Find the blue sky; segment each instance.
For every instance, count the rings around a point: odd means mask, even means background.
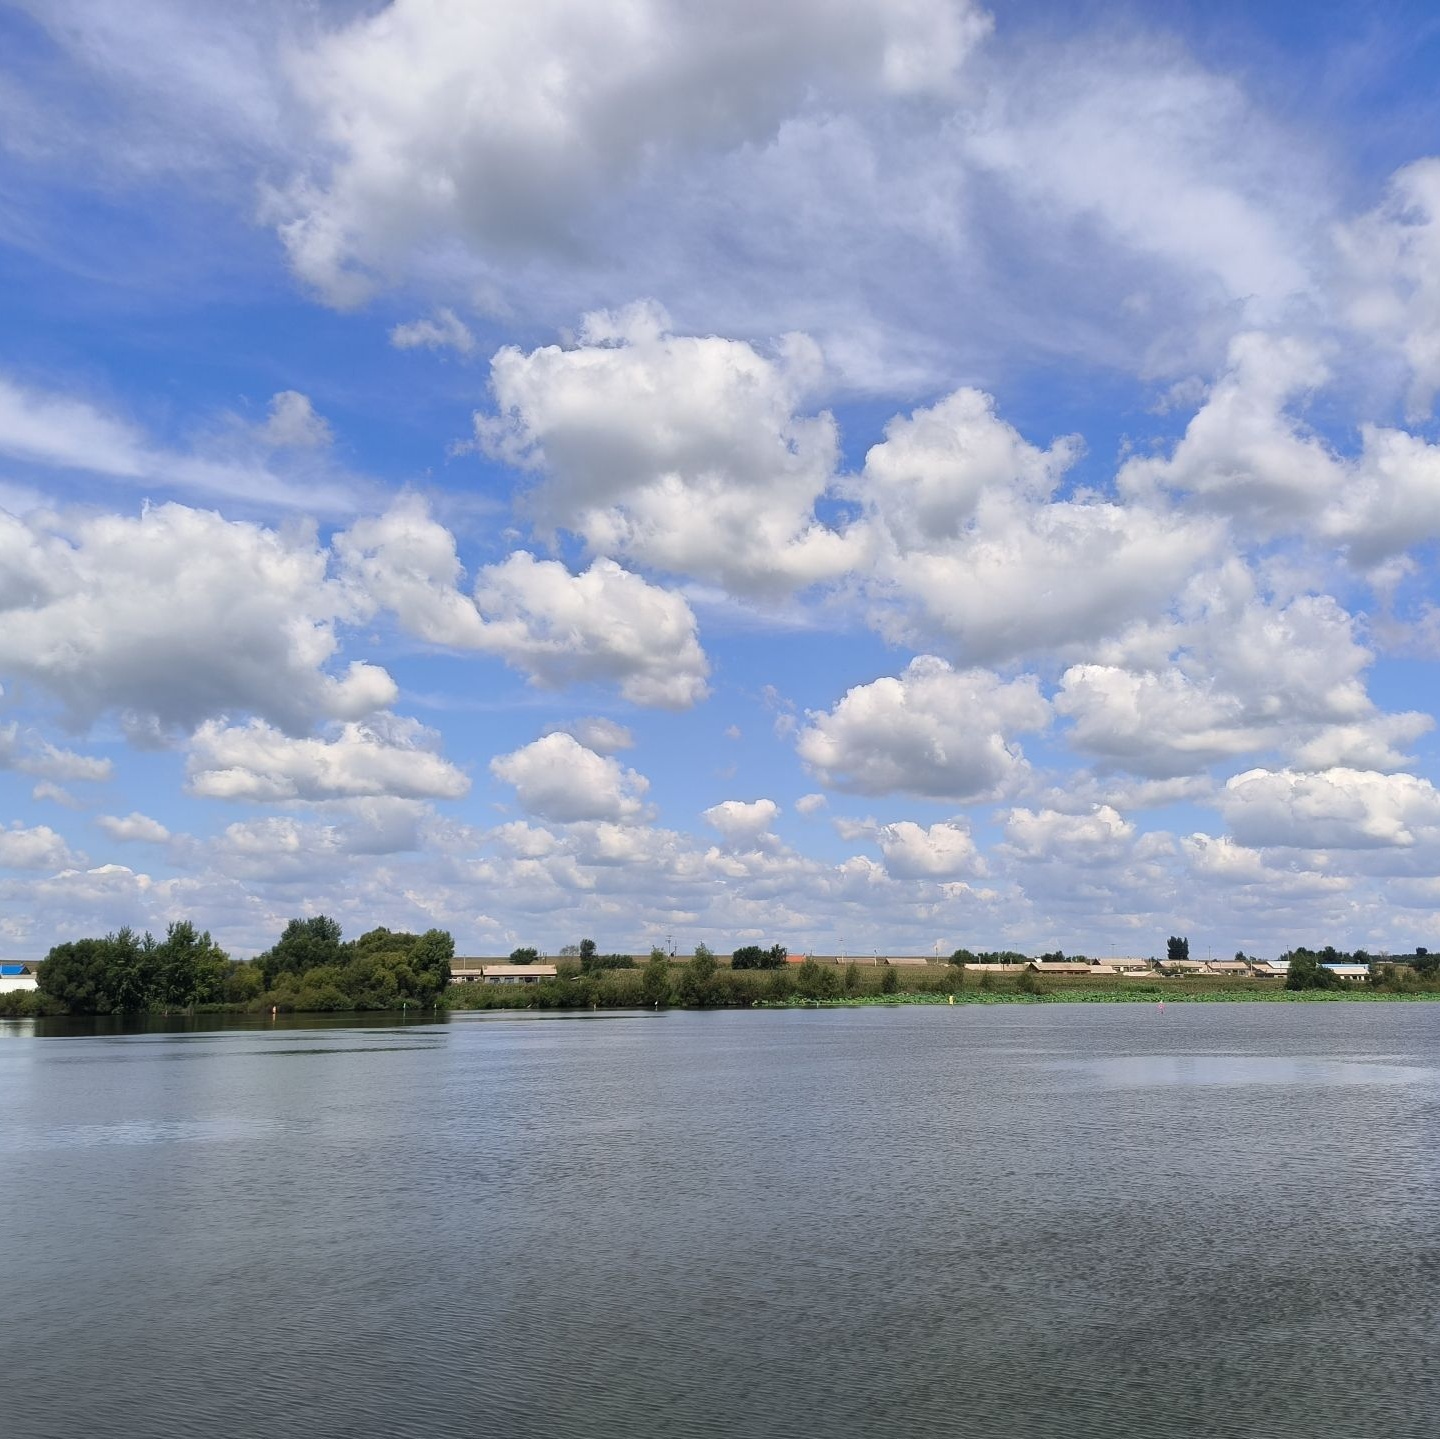
[[[231,7],[55,0],[0,8],[0,934],[0,956],[24,958],[78,934],[194,918],[240,955],[264,948],[289,916],[329,911],[348,929],[450,927],[463,952],[665,941],[926,952],[960,946],[1151,954],[1176,931],[1213,950],[1275,953],[1301,941],[1383,949],[1440,941],[1440,805],[1436,713],[1440,346],[1440,24],[1429,5],[975,5],[963,0],[742,2],[713,12],[668,0],[477,6],[457,0]]]

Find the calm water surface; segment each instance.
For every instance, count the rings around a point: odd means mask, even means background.
[[[1175,1436],[1435,1436],[1440,1430],[1434,1351],[1440,1328],[1440,1005],[1065,1006],[551,1017],[458,1016],[449,1022],[95,1034],[0,1023],[0,1431],[9,1439],[330,1436],[797,1436]]]

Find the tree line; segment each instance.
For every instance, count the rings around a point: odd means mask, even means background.
[[[464,985],[451,992],[450,1005],[460,1009],[502,1007],[570,1008],[631,1006],[703,1008],[748,1007],[759,1001],[824,1000],[871,993],[894,994],[901,990],[899,970],[852,963],[843,969],[808,958],[798,965],[786,964],[784,946],[756,947],[763,961],[759,964],[721,965],[717,956],[702,942],[687,962],[677,963],[660,948],[653,949],[644,965],[582,967],[585,958],[577,951],[559,958],[557,978],[518,988],[507,986]],[[955,988],[959,971],[942,969],[925,977],[929,987]]]
[[[44,1011],[85,1015],[181,1012],[208,1007],[312,1011],[432,1008],[444,1000],[455,946],[449,933],[435,928],[418,935],[378,927],[347,943],[336,920],[324,915],[290,921],[274,945],[252,961],[233,960],[209,935],[186,920],[170,924],[163,939],[127,928],[105,936],[68,941],[52,947],[38,971],[40,1006]]]
[[[635,958],[629,954],[600,954],[595,940],[585,937],[576,944],[566,944],[559,952],[559,958],[578,960],[580,973],[593,973],[607,970],[636,968]],[[776,944],[768,948],[757,945],[740,946],[731,956],[730,969],[749,970],[777,969],[785,965],[788,952],[785,945]],[[512,950],[508,960],[514,964],[526,965],[536,963],[541,956],[536,948],[528,946]],[[713,954],[707,946],[700,944],[696,950],[696,956]],[[664,951],[657,949],[652,952],[664,956]]]

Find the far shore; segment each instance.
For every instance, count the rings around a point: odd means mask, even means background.
[[[903,968],[866,967],[849,969],[741,970],[720,967],[701,980],[685,965],[661,965],[662,974],[637,968],[561,974],[534,982],[449,984],[433,1004],[353,1006],[336,991],[334,1003],[307,1005],[301,993],[269,1000],[136,1010],[134,1018],[200,1019],[207,1015],[354,1017],[403,1015],[420,1022],[443,1015],[476,1012],[855,1008],[880,1006],[1079,1003],[1163,1006],[1200,1003],[1386,1002],[1440,999],[1440,983],[1351,983],[1325,989],[1290,989],[1275,979],[1181,975],[1092,976],[1072,974],[1034,974],[1017,967],[1006,973],[979,973],[942,963]],[[42,994],[10,994],[0,1006],[0,1020],[63,1018]]]

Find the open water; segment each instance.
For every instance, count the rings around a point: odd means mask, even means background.
[[[1024,1439],[1440,1435],[1440,1157],[1440,1004],[1335,1004],[987,1007],[453,1018],[447,1023],[303,1024],[137,1031],[0,1024],[0,1428],[6,1439],[242,1439],[776,1436],[1013,1436]]]

